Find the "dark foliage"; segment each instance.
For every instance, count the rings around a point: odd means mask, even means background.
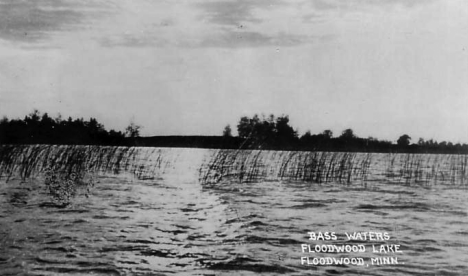
[[[241,118],[237,126],[238,134],[240,138],[244,140],[242,147],[252,149],[295,149],[298,145],[299,142],[297,133],[289,124],[289,120],[288,116],[281,116],[277,118],[273,115],[271,115],[267,118],[263,116],[261,120],[257,114],[251,118],[245,117]]]
[[[369,152],[395,152],[418,153],[447,153],[451,154],[464,153],[468,153],[468,145],[455,144],[444,142],[438,143],[432,140],[425,141],[421,138],[417,144],[410,144],[411,138],[408,134],[401,135],[396,144],[389,141],[383,141],[371,137],[367,138],[361,138],[357,136],[351,128],[344,130],[339,137],[333,138],[333,131],[326,130],[319,134],[311,134],[309,130],[299,138],[296,131],[289,124],[289,120],[288,116],[283,116],[276,118],[273,114],[267,118],[256,115],[251,118],[246,117],[242,117],[237,125],[239,137],[242,141],[240,148],[253,149],[299,150],[314,151]]]
[[[10,120],[5,117],[0,121],[0,144],[46,144],[101,145],[126,145],[125,135],[121,132],[112,130],[106,131],[103,125],[99,123],[96,119],[92,118],[86,121],[82,118],[73,120],[70,116],[67,120],[63,120],[60,116],[54,119],[50,117],[47,113],[41,114],[36,110],[22,119],[16,119]]]
[[[88,120],[68,118],[64,120],[59,116],[53,119],[46,113],[42,114],[36,110],[22,119],[9,119],[5,117],[0,120],[0,144],[51,144],[74,145],[105,145],[128,146],[175,147],[234,149],[296,150],[315,151],[370,152],[440,153],[455,154],[468,154],[468,145],[450,142],[419,139],[417,143],[411,144],[411,137],[406,134],[399,137],[396,144],[389,141],[384,141],[373,138],[359,138],[351,128],[346,129],[337,137],[333,137],[333,131],[325,130],[319,134],[312,134],[308,131],[299,138],[296,130],[289,124],[289,117],[285,115],[277,117],[273,115],[266,116],[241,117],[237,125],[238,137],[232,136],[230,125],[226,126],[223,132],[223,136],[167,136],[139,137],[139,131],[141,127],[132,123],[127,128],[125,133],[113,130],[108,131],[94,117]]]
[[[410,143],[411,137],[409,135],[405,134],[401,136],[400,136],[398,140],[397,141],[398,146],[402,147],[406,147],[410,145]]]
[[[232,130],[230,126],[231,125],[228,125],[224,128],[223,133],[223,137],[232,137]]]

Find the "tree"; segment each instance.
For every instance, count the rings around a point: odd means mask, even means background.
[[[85,124],[90,131],[96,132],[100,132],[104,130],[104,126],[98,122],[95,118],[90,118],[89,122],[88,122]]]
[[[333,136],[333,132],[330,130],[324,130],[322,133],[323,137],[325,137],[327,139],[331,139]]]
[[[311,132],[309,131],[311,130],[307,130],[304,135],[299,139],[304,140],[306,140],[311,138],[312,136]]]
[[[232,137],[232,131],[230,125],[228,125],[224,128],[223,133],[223,137]]]
[[[29,116],[26,116],[25,121],[39,122],[40,116],[40,112],[36,109],[34,109],[32,113],[29,114]]]
[[[125,143],[124,137],[123,133],[112,131],[112,135],[106,131],[103,125],[99,123],[96,119],[92,118],[88,121],[84,121],[82,118],[73,120],[70,116],[67,120],[62,120],[60,115],[55,120],[46,113],[41,114],[38,110],[34,110],[33,112],[23,118],[23,120],[17,119],[10,120],[6,117],[0,121],[0,143],[21,144],[91,144],[95,145],[108,144],[116,145]]]
[[[254,123],[255,124],[257,120],[258,122],[258,117],[256,114],[253,119],[249,119],[249,118],[245,116],[241,117],[241,118],[237,126],[238,134],[239,137],[244,139],[249,137],[252,135]]]
[[[423,146],[426,144],[425,140],[423,138],[419,138],[418,143],[418,145]]]
[[[137,125],[133,122],[131,122],[129,126],[125,129],[125,135],[126,137],[135,138],[140,136],[140,132],[141,126]]]
[[[277,135],[278,139],[286,141],[289,140],[297,138],[297,133],[289,124],[289,117],[287,116],[282,116],[277,118],[276,123],[276,124],[272,126],[275,131]]]
[[[352,139],[356,138],[352,129],[347,129],[343,131],[340,137],[340,138],[347,139]]]
[[[398,140],[397,139],[397,144],[400,146],[406,147],[407,146],[410,144],[411,137],[409,135],[405,134],[401,136],[400,136]]]
[[[258,115],[255,115],[251,118],[243,117],[242,116],[237,126],[238,134],[240,138],[246,139],[247,146],[251,148],[286,148],[291,147],[293,143],[295,143],[297,139],[297,133],[289,124],[289,117],[284,115],[277,118],[273,115],[266,117],[262,116],[261,120]]]

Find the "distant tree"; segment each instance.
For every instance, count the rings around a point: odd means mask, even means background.
[[[272,132],[272,123],[264,118],[260,119],[256,113],[251,119],[245,116],[241,118],[237,126],[238,134],[240,138],[256,140],[263,140],[264,136],[272,135],[271,130]]]
[[[40,112],[36,109],[34,109],[32,113],[31,113],[27,116],[26,116],[24,121],[28,122],[26,123],[31,122],[35,123],[39,122],[40,116]]]
[[[276,125],[271,126],[276,130],[277,137],[282,140],[289,140],[297,138],[297,133],[293,128],[293,127],[289,125],[289,117],[286,115],[285,117],[284,115],[279,117],[276,120]]]
[[[24,117],[24,120],[17,119],[9,120],[5,117],[0,122],[0,143],[21,144],[90,144],[98,145],[103,144],[124,144],[125,142],[123,133],[119,132],[111,131],[112,133],[107,132],[104,127],[93,118],[88,121],[83,120],[82,118],[73,120],[70,116],[67,120],[62,120],[60,115],[55,119],[51,118],[47,113],[41,114],[38,110],[34,110],[33,112]]]
[[[228,125],[224,128],[223,133],[223,137],[232,137],[232,130],[230,126],[231,125]]]
[[[411,137],[409,135],[405,134],[401,136],[400,136],[398,140],[397,139],[397,144],[400,146],[406,147],[407,146],[410,144]]]
[[[90,118],[89,122],[86,122],[85,125],[91,130],[96,132],[100,132],[100,131],[104,130],[104,126],[98,122],[95,118]]]
[[[323,136],[327,139],[331,139],[333,136],[333,132],[330,130],[324,130],[322,133]]]
[[[242,116],[237,126],[238,134],[240,138],[246,139],[245,144],[247,147],[254,148],[291,148],[297,139],[297,132],[289,124],[289,117],[284,115],[277,118],[272,114],[267,117],[263,116],[260,118],[257,114],[250,118]]]
[[[340,138],[347,139],[352,139],[356,138],[352,129],[347,129],[343,131],[340,137]]]
[[[438,142],[432,139],[431,139],[427,141],[426,144],[427,145],[431,147],[436,147],[438,144]]]
[[[140,132],[141,126],[137,125],[133,122],[131,122],[129,126],[126,127],[125,131],[125,135],[126,137],[135,138],[140,136]]]
[[[59,124],[62,122],[62,116],[59,112],[56,118],[55,117],[55,121],[58,125]]]
[[[301,136],[301,140],[304,139],[306,140],[311,138],[312,136],[311,132],[309,131],[311,130],[309,130],[305,132],[305,134]]]
[[[312,135],[310,130],[307,130],[300,138],[301,143],[306,146],[313,142],[313,140],[318,136],[316,135]]]
[[[254,130],[254,126],[259,122],[259,119],[257,115],[256,115],[251,119],[249,119],[249,118],[245,116],[241,117],[241,118],[237,126],[238,134],[239,137],[244,139],[250,137],[252,134]]]
[[[46,129],[54,128],[56,124],[56,123],[53,118],[49,117],[47,113],[44,113],[42,116],[40,123],[40,127]]]
[[[425,145],[425,140],[423,138],[419,138],[418,143],[418,145],[423,146]]]

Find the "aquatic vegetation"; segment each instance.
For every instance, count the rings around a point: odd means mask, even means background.
[[[301,181],[321,184],[328,183],[340,183],[348,185],[355,183],[366,185],[371,182],[377,182],[393,184],[414,185],[452,185],[465,186],[468,179],[468,155],[401,154],[360,153],[348,152],[282,151],[238,150],[218,150],[209,163],[205,164],[200,169],[200,182],[211,185],[224,181],[236,181],[243,183],[266,181]]]
[[[42,175],[46,169],[52,167],[56,170],[72,173],[70,172],[86,170],[89,173],[105,173],[118,174],[122,172],[130,172],[139,178],[143,178],[156,173],[157,167],[163,166],[163,161],[160,157],[159,153],[160,149],[150,148],[143,150],[142,148],[130,147],[92,146],[83,146],[79,145],[73,146],[41,145],[4,145],[0,147],[0,177],[4,177],[8,180],[13,177],[19,176],[23,179]],[[153,156],[157,156],[156,162],[149,161]]]
[[[209,186],[224,182],[248,183],[266,181],[296,181],[322,184],[329,183],[339,183],[347,185],[358,184],[366,185],[373,182],[408,185],[452,185],[465,186],[468,179],[468,155],[410,154],[395,154],[343,152],[301,151],[289,151],[213,149],[156,148],[142,147],[79,146],[27,145],[2,145],[0,149],[0,178],[10,179],[16,177],[23,179],[44,175],[49,167],[70,176],[72,172],[85,171],[89,174],[117,174],[126,173],[140,180],[152,180],[167,177],[171,171],[177,178],[187,173],[194,173],[202,185]],[[202,158],[197,161],[190,159],[197,156]],[[201,151],[201,154],[190,155],[196,151]]]
[[[434,269],[433,263],[427,263],[423,257],[441,259],[459,254],[465,246],[467,212],[464,204],[467,192],[461,189],[428,189],[404,185],[465,185],[468,160],[464,155],[419,155],[366,153],[239,150],[177,149],[117,147],[27,145],[23,146],[0,146],[0,201],[4,228],[0,227],[3,255],[0,270],[16,271],[20,274],[65,272],[80,274],[89,273],[140,274],[165,272],[209,274],[218,271],[234,275],[239,272],[310,273],[311,267],[298,265],[300,245],[308,242],[307,231],[320,231],[320,227],[330,225],[336,228],[321,231],[335,231],[342,237],[349,231],[366,231],[370,224],[381,226],[399,244],[403,244],[402,260],[415,260],[412,264],[395,268],[395,273],[430,272]],[[95,174],[102,181],[89,201],[78,208],[59,209],[78,199],[82,192],[90,194]],[[443,271],[467,270],[463,258],[448,258]],[[365,274],[367,270],[355,266],[342,268],[347,272]],[[377,275],[389,275],[389,268],[376,266],[373,271]],[[403,224],[388,225],[389,218],[405,218]],[[28,178],[41,180],[19,184],[16,180]],[[369,188],[360,187],[361,183],[377,183]],[[443,234],[444,239],[434,239],[435,232]],[[386,252],[397,249],[384,246]],[[445,219],[434,220],[435,215]],[[383,251],[379,244],[376,250]],[[311,229],[311,218],[315,227]]]
[[[86,176],[86,171],[76,169],[72,171],[65,171],[61,170],[56,167],[50,167],[45,170],[45,174],[44,183],[49,194],[55,202],[61,205],[65,206],[71,203],[71,201],[76,195],[79,187],[85,190],[85,196],[88,197],[90,193],[90,189],[95,186],[95,179],[91,176]]]
[[[427,186],[430,185],[447,185],[466,186],[468,178],[468,155],[416,154],[389,154],[387,157],[387,164],[385,177],[388,182],[410,185],[415,184]]]
[[[332,152],[312,152],[290,151],[231,150],[219,150],[210,162],[200,169],[202,183],[214,184],[223,180],[236,180],[240,182],[250,182],[284,180],[293,181],[301,181],[319,183],[336,182],[349,184],[356,180],[366,180],[369,173],[369,168],[371,164],[372,154],[367,154]]]

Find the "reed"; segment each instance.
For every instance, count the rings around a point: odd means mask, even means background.
[[[424,186],[441,185],[466,186],[468,178],[468,155],[435,155],[413,154],[393,154],[330,152],[303,152],[244,150],[219,150],[205,166],[200,169],[200,181],[205,184],[212,185],[221,182],[236,182],[243,183],[267,181],[298,181],[322,184],[327,183],[339,183],[349,185],[358,183],[366,185],[370,182],[405,185],[420,185]]]
[[[62,170],[57,167],[50,167],[45,170],[45,176],[44,183],[49,195],[51,196],[55,203],[61,206],[66,206],[70,204],[72,199],[76,196],[79,188],[86,190],[84,194],[88,198],[91,191],[91,189],[95,184],[95,180],[93,176],[87,176],[87,172],[81,168],[76,168],[72,170]]]
[[[119,174],[123,172],[128,172],[133,174],[140,179],[151,178],[158,174],[164,167],[169,165],[170,160],[164,160],[164,155],[160,149],[152,148],[118,147],[96,146],[64,146],[42,145],[4,145],[0,147],[0,177],[9,180],[13,177],[19,177],[24,180],[33,177],[43,175],[47,169],[53,168],[61,172],[87,171],[89,173]]]
[[[223,182],[249,183],[267,181],[297,181],[321,184],[332,183],[340,183],[345,185],[374,183],[409,185],[442,185],[465,186],[468,180],[468,155],[389,154],[367,153],[296,151],[235,150],[226,149],[202,151],[206,158],[194,171],[198,174],[199,182],[208,186]],[[183,153],[191,150],[187,149],[91,146],[12,145],[2,145],[0,149],[0,178],[9,179],[15,177],[23,179],[44,175],[48,168],[63,172],[85,171],[89,174],[116,174],[129,173],[141,180],[150,180],[166,176],[168,168],[174,170],[180,162],[185,162]]]
[[[360,155],[353,153],[320,152],[278,151],[243,150],[219,150],[214,156],[204,167],[200,169],[200,179],[203,184],[214,184],[224,181],[235,181],[243,183],[266,181],[301,181],[319,183],[336,182],[350,184],[354,181],[359,180],[366,180],[369,173],[372,158],[371,154]]]
[[[420,185],[425,186],[440,185],[463,186],[467,186],[468,173],[467,169],[468,163],[468,155],[439,155],[433,154],[429,155],[419,154],[393,154],[388,156],[388,159],[386,171],[386,179],[391,183],[410,185]]]

